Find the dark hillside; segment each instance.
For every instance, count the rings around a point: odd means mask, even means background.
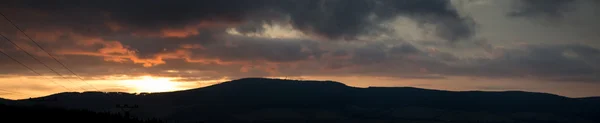
[[[94,112],[83,110],[69,110],[57,108],[52,108],[40,106],[11,106],[0,104],[0,115],[2,118],[0,122],[5,123],[161,123],[161,121],[153,119],[151,120],[142,120],[134,118],[127,118],[119,114],[103,113]]]
[[[477,123],[483,121],[490,123],[591,123],[600,122],[600,100],[596,98],[571,98],[543,93],[513,91],[497,92],[468,91],[464,92],[433,90],[405,87],[378,87],[360,88],[350,87],[338,82],[326,81],[302,81],[258,78],[248,78],[218,84],[202,88],[173,92],[140,94],[88,92],[84,93],[61,93],[45,97],[15,101],[22,105],[42,105],[54,107],[62,107],[70,109],[85,109],[100,112],[121,112],[115,105],[122,104],[139,105],[139,108],[132,111],[133,116],[149,118],[158,118],[169,121],[190,122],[204,121],[209,122],[320,122],[415,122],[429,123],[444,122]]]

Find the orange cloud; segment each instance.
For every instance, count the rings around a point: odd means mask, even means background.
[[[186,49],[205,49],[202,45],[198,44],[183,44],[182,43],[181,48]]]
[[[105,21],[105,25],[112,31],[118,31],[124,28],[125,27],[123,27],[119,24],[115,22],[111,21],[107,21],[106,23]]]

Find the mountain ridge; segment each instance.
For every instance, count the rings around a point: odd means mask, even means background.
[[[448,115],[456,115],[455,112],[463,112],[464,117],[469,117],[482,112],[492,116],[507,117],[512,120],[519,120],[520,117],[514,117],[515,113],[525,113],[529,112],[539,115],[556,115],[562,118],[580,118],[600,122],[600,109],[598,98],[571,98],[552,94],[517,91],[495,92],[473,91],[450,91],[425,89],[410,87],[372,87],[362,88],[348,86],[342,83],[331,81],[304,81],[260,78],[247,78],[217,84],[201,88],[170,92],[135,94],[110,92],[61,93],[42,97],[15,101],[22,105],[42,105],[75,109],[85,109],[104,112],[117,112],[121,110],[114,105],[121,104],[138,105],[143,108],[136,110],[135,115],[143,117],[156,117],[171,120],[176,119],[185,122],[194,122],[199,120],[238,119],[247,119],[253,117],[266,117],[271,118],[288,113],[285,117],[310,115],[314,113],[325,113],[349,119],[362,118],[406,119],[417,118],[425,116],[429,119],[441,120],[438,116],[430,118],[431,114]],[[475,120],[472,118],[466,118],[465,121]],[[410,114],[419,114],[414,116]]]
[[[556,94],[541,92],[521,91],[517,90],[501,91],[489,91],[477,90],[457,91],[430,89],[421,88],[406,86],[391,87],[383,86],[356,87],[346,85],[340,82],[332,81],[326,81],[304,80],[294,80],[282,79],[260,78],[244,78],[240,79],[234,80],[224,82],[204,87],[182,90],[163,92],[146,92],[140,93],[114,92],[99,92],[95,91],[79,92],[63,92],[49,95],[35,98],[41,98],[48,97],[65,94],[114,94],[130,95],[147,94],[152,94],[173,93],[200,90],[208,88],[211,88],[228,84],[236,84],[243,83],[247,84],[249,82],[254,81],[267,80],[274,81],[272,80],[286,82],[290,81],[297,82],[301,82],[301,84],[318,83],[325,83],[334,85],[336,84],[342,86],[349,87],[347,88],[369,89],[406,89],[426,91],[437,91],[441,92],[462,93],[525,93],[532,94],[549,95],[566,98],[575,99],[600,99],[600,96],[580,97],[569,97]],[[256,85],[277,84],[279,82],[271,82],[267,83],[250,83]],[[28,100],[26,99],[16,99],[19,100]],[[4,99],[5,100],[11,100],[9,99]],[[3,98],[0,98],[1,101]]]

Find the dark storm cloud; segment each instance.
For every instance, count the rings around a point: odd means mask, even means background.
[[[283,8],[282,11],[287,12],[291,19],[293,26],[305,32],[313,33],[330,38],[354,39],[356,35],[367,34],[373,32],[385,31],[382,27],[376,26],[380,23],[394,18],[398,16],[403,16],[411,18],[421,23],[434,24],[441,29],[436,31],[439,36],[451,40],[455,40],[461,38],[467,38],[472,34],[471,25],[465,18],[460,17],[454,8],[452,8],[449,0],[306,0],[304,1],[294,1],[289,8]]]
[[[136,51],[136,55],[141,58],[150,58],[160,53],[167,52],[171,52],[175,50],[181,49],[185,45],[197,45],[200,49],[203,45],[216,44],[223,44],[223,39],[221,38],[223,35],[224,29],[205,29],[199,30],[197,35],[189,36],[184,38],[176,37],[170,37],[160,38],[154,37],[132,36],[125,36],[109,37],[105,37],[105,39],[110,40],[117,40],[124,45],[128,46],[132,49]]]
[[[85,53],[62,54],[74,68],[87,76],[116,74],[147,73],[170,76],[162,72],[169,69],[214,71],[221,74],[205,74],[215,79],[223,76],[270,75],[264,70],[272,68],[290,75],[338,75],[349,74],[383,76],[411,77],[433,74],[464,76],[504,77],[511,76],[551,76],[558,80],[582,80],[598,73],[600,59],[598,49],[581,45],[541,46],[530,46],[523,50],[506,51],[503,57],[492,59],[479,58],[464,59],[454,54],[443,52],[431,52],[406,43],[390,46],[384,43],[366,42],[364,46],[347,47],[342,44],[328,44],[321,42],[296,39],[275,39],[239,36],[232,36],[225,33],[226,28],[235,27],[242,33],[263,31],[261,24],[273,24],[288,22],[291,26],[308,34],[333,39],[351,39],[371,31],[385,31],[379,24],[399,16],[411,18],[422,24],[433,24],[437,27],[436,34],[448,40],[456,40],[469,37],[473,34],[470,19],[459,15],[450,5],[449,0],[264,0],[184,1],[162,4],[157,1],[68,1],[58,2],[23,0],[1,5],[7,14],[12,17],[31,32],[35,32],[37,28],[53,24],[42,24],[35,19],[46,19],[59,24],[41,29],[59,29],[53,32],[63,32],[55,42],[42,42],[44,46],[53,43],[49,50],[56,51],[67,49]],[[149,31],[159,31],[179,28],[194,34],[171,37],[134,36],[112,31],[106,22],[115,22],[122,26],[124,32]],[[543,9],[552,9],[557,7],[548,5],[538,5],[537,1],[522,1],[527,11],[549,12]],[[343,70],[338,73],[313,72],[321,67]],[[190,31],[185,28],[200,22],[209,22],[207,27],[193,27]],[[57,14],[58,16],[35,15],[35,11],[41,11]],[[8,64],[2,73],[12,73],[8,70],[22,70]],[[550,1],[546,4],[569,4],[570,2]],[[143,68],[139,63],[147,63],[155,68]],[[14,14],[19,10],[29,10],[24,12],[29,14]],[[90,39],[99,40],[83,46]],[[244,73],[241,67],[247,67],[250,72]],[[331,59],[323,58],[326,54],[336,58]],[[295,63],[302,67],[288,67]],[[332,45],[327,48],[319,47],[323,45]],[[482,46],[491,45],[482,42]],[[209,27],[213,24],[219,27]],[[103,33],[89,33],[98,31]],[[128,53],[135,50],[134,54]],[[11,62],[4,60],[0,62]]]
[[[520,17],[541,17],[562,17],[565,11],[566,12],[571,10],[574,8],[569,8],[569,4],[570,5],[576,1],[577,0],[519,0],[515,1],[515,10],[511,12],[508,14],[509,16]]]
[[[469,37],[470,25],[465,22],[450,5],[449,1],[443,0],[335,0],[225,0],[185,1],[163,2],[155,0],[138,0],[124,1],[118,0],[96,1],[77,1],[73,0],[57,1],[29,0],[12,0],[0,4],[2,12],[12,19],[51,52],[67,52],[71,54],[57,53],[65,55],[93,55],[105,58],[105,61],[132,62],[150,66],[161,64],[166,60],[191,54],[190,59],[205,58],[234,62],[238,60],[247,61],[254,59],[275,62],[288,62],[301,61],[310,58],[319,58],[324,51],[320,51],[316,43],[298,45],[285,43],[271,39],[246,39],[250,42],[235,42],[243,39],[236,39],[230,42],[238,43],[238,47],[227,47],[219,44],[224,44],[226,35],[224,29],[234,27],[242,33],[247,32],[259,32],[263,30],[261,24],[289,23],[293,27],[313,36],[335,39],[351,39],[359,35],[383,30],[378,24],[399,16],[409,17],[423,24],[433,24],[439,27],[437,31],[439,36],[452,40]],[[198,45],[200,48],[188,52],[179,52],[184,45]],[[384,57],[378,57],[355,61],[378,62]],[[15,38],[14,30],[3,30],[4,34],[10,34]],[[213,46],[217,48],[201,50],[203,46]],[[87,40],[99,40],[91,42]]]
[[[380,63],[386,60],[387,58],[387,54],[385,50],[388,49],[382,44],[371,44],[373,45],[368,45],[360,48],[354,49],[353,56],[351,60],[352,63],[360,65],[367,65]]]
[[[240,21],[247,13],[264,7],[266,0],[208,0],[204,1],[186,0],[165,2],[160,0],[130,0],[126,1],[118,0],[88,1],[69,0],[57,1],[31,0],[18,0],[9,2],[8,6],[18,8],[33,9],[42,10],[46,12],[53,12],[57,14],[62,14],[86,17],[96,16],[101,17],[110,16],[110,19],[135,27],[142,28],[167,27],[177,27],[184,26],[195,21],[209,20],[233,22]],[[86,18],[81,18],[76,20],[90,21]]]
[[[563,46],[541,47],[532,47],[529,51],[529,57],[524,57],[517,61],[521,63],[521,67],[530,68],[532,72],[537,73],[541,75],[572,75],[589,74],[593,74],[599,70],[589,65],[600,63],[597,58],[598,58],[598,50],[590,47],[584,46],[574,45],[576,46]],[[573,54],[569,54],[570,51]],[[589,61],[591,63],[585,63]]]
[[[389,52],[392,54],[409,54],[420,53],[421,51],[412,45],[410,44],[400,44],[402,45],[397,45],[391,48]]]
[[[209,58],[218,59],[225,62],[248,61],[265,61],[278,63],[293,62],[307,60],[312,56],[315,57],[319,57],[320,55],[314,41],[303,40],[285,39],[252,38],[232,36],[228,43],[219,43],[204,45],[205,49],[200,49],[191,57],[204,58]]]
[[[413,79],[442,79],[446,77],[458,76],[497,77],[503,78],[524,77],[533,76],[537,79],[555,81],[600,82],[597,76],[600,74],[600,49],[582,45],[533,45],[515,49],[506,49],[501,57],[493,58],[479,58],[463,59],[452,54],[438,51],[434,52],[419,49],[407,43],[390,46],[379,43],[371,43],[359,46],[331,45],[332,49],[343,48],[343,50],[320,51],[314,41],[273,39],[253,38],[247,38],[234,36],[229,39],[233,43],[215,43],[203,45],[203,49],[193,49],[190,55],[191,60],[217,60],[221,62],[231,62],[226,64],[215,62],[195,63],[188,61],[183,57],[162,59],[167,63],[148,68],[128,62],[105,62],[102,57],[79,55],[66,55],[61,59],[75,71],[85,77],[92,77],[116,75],[152,75],[170,77],[180,77],[179,79],[189,81],[195,80],[224,78],[222,77],[238,78],[254,76],[273,76],[277,75],[296,76],[324,75],[341,76],[359,75],[364,76],[377,76]],[[26,70],[13,62],[2,58],[2,67],[7,69],[0,70],[1,73],[29,75]],[[331,61],[324,61],[324,53],[339,58]],[[317,71],[326,66],[335,71]],[[271,67],[280,74],[274,74],[267,72]],[[178,73],[168,73],[167,70],[176,70]],[[298,67],[289,67],[290,64],[297,64]],[[30,59],[27,64],[35,64]],[[49,75],[51,71],[41,71]],[[241,70],[246,66],[250,70]],[[42,67],[38,65],[38,69],[42,70]],[[27,58],[23,56],[18,59]]]
[[[419,50],[408,44],[404,44],[388,47],[376,45],[367,45],[353,49],[352,57],[348,60],[333,61],[328,67],[333,68],[348,75],[363,75],[407,78],[411,78],[434,75],[434,78],[441,76],[466,76],[496,78],[514,78],[527,77],[542,80],[569,82],[600,82],[597,76],[600,76],[600,49],[584,45],[532,45],[514,49],[508,49],[503,51],[501,56],[493,58],[462,58],[450,53],[437,51],[433,52]]]
[[[83,77],[93,77],[109,75],[134,75],[140,72],[142,66],[129,64],[120,63],[112,62],[105,62],[102,57],[90,56],[69,56],[67,57],[59,57],[62,59],[59,59],[62,63],[68,66],[71,70],[75,72],[79,75]],[[39,76],[26,68],[2,55],[0,55],[0,68],[1,66],[0,74],[18,75],[25,76]],[[13,52],[8,52],[11,56],[23,63],[37,72],[45,76],[57,76],[57,74],[51,71],[47,68],[43,66],[29,57],[24,54],[18,53],[18,51],[11,51]],[[48,57],[47,57],[36,57],[46,64],[51,67],[59,73],[66,76],[72,75],[65,69],[61,67],[58,63],[50,62],[54,60]]]
[[[473,76],[496,77],[528,77],[532,76],[544,80],[564,80],[591,81],[600,82],[597,76],[600,74],[600,51],[599,49],[583,45],[534,45],[532,46],[528,46],[523,49],[505,51],[502,57],[491,59],[475,59],[474,64],[463,66],[449,66],[449,69],[444,70],[444,74],[467,75]]]
[[[416,76],[428,76],[426,72],[428,68],[441,68],[439,69],[447,68],[439,61],[437,61],[428,55],[427,51],[423,51],[410,44],[406,43],[398,44],[390,46],[385,44],[377,43],[371,43],[366,45],[346,48],[350,51],[348,57],[339,57],[331,61],[323,61],[325,65],[324,67],[329,70],[334,70],[341,73],[333,74],[337,76],[342,76],[346,74],[352,75],[381,76],[407,78],[413,78]],[[333,51],[332,54],[334,54],[338,51]],[[332,74],[331,72],[326,74]]]
[[[344,50],[336,50],[334,51],[330,54],[334,57],[343,57],[349,55],[348,51]]]
[[[469,37],[473,33],[471,29],[472,24],[468,22],[468,18],[460,17],[451,5],[449,0],[203,0],[199,1],[188,0],[165,2],[157,0],[134,0],[78,1],[74,0],[56,1],[32,0],[14,0],[2,5],[7,8],[12,8],[41,11],[55,17],[54,22],[78,25],[82,25],[81,30],[88,30],[93,25],[102,26],[108,24],[115,26],[121,26],[138,31],[152,31],[168,29],[180,29],[203,22],[206,26],[223,24],[227,25],[243,23],[251,21],[259,25],[265,22],[289,22],[293,27],[306,33],[333,39],[352,39],[359,35],[384,31],[378,24],[399,16],[409,17],[423,24],[433,24],[438,27],[437,34],[441,37],[450,40],[456,40]],[[261,31],[260,26],[245,26],[240,28],[242,32]],[[88,25],[87,29],[83,25]],[[20,10],[12,10],[15,12]],[[60,18],[65,20],[55,19]],[[105,31],[100,29],[95,30]]]
[[[471,18],[467,17],[461,17],[458,13],[450,4],[450,0],[385,0],[381,3],[389,6],[382,6],[383,15],[395,14],[400,15],[411,17],[418,22],[422,24],[433,24],[437,26],[436,35],[442,38],[446,39],[450,41],[454,41],[471,37],[473,35],[475,23]]]
[[[27,75],[31,74],[32,75],[36,75],[33,73],[29,73],[25,67],[21,66],[10,59],[4,55],[0,55],[0,64],[1,62],[0,67],[4,68],[1,71],[0,69],[0,74],[12,74],[23,75]]]

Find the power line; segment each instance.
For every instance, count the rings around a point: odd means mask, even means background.
[[[0,11],[0,15],[1,15],[12,25],[18,30],[22,33],[29,39],[39,48],[49,56],[63,67],[68,70],[68,71],[74,75],[83,82],[94,89],[94,90],[99,91],[96,87],[92,85],[87,82],[74,72],[70,69],[64,64],[61,62],[55,57],[48,52],[38,43],[29,36],[20,28],[14,23],[6,16],[1,12]]]
[[[27,51],[9,39],[5,36],[1,34],[0,35],[1,36],[17,48],[24,52],[29,56],[33,58],[33,59],[41,64],[52,71],[53,72],[64,79],[70,82],[73,82],[71,81],[55,70],[46,64],[41,61],[41,60],[37,58]],[[85,91],[87,90],[81,87],[80,88]]]
[[[37,72],[30,67],[29,67],[23,63],[17,60],[6,53],[4,51],[0,50],[0,53],[8,57],[12,60],[24,67],[31,71],[32,72],[40,76],[44,76],[43,75]],[[68,91],[72,91],[71,89],[67,88],[68,87],[62,85],[51,79],[48,79],[55,84],[60,86]]]
[[[6,94],[14,94],[23,95],[27,96],[32,97],[32,95],[27,94],[14,91],[4,90],[6,89],[0,89],[0,91],[7,92]]]

